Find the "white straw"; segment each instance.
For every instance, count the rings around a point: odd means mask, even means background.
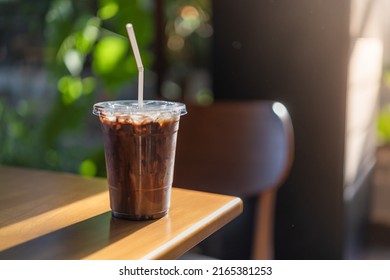
[[[127,30],[128,35],[133,51],[138,69],[138,103],[139,107],[143,107],[143,95],[144,73],[144,69],[139,51],[134,31],[133,25],[129,23],[125,25]]]

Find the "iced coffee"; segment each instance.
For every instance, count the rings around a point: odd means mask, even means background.
[[[158,101],[145,101],[141,109],[136,101],[113,101],[94,104],[94,114],[99,115],[103,133],[104,147],[111,208],[114,217],[136,220],[157,219],[167,214],[170,204],[171,189],[172,185],[177,134],[180,116],[186,113],[184,104],[174,102]]]

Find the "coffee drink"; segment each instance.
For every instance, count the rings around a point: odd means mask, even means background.
[[[158,106],[161,111],[151,110],[152,104],[141,112],[117,110],[108,112],[95,105],[95,109],[99,109],[99,116],[103,132],[104,148],[111,209],[114,217],[136,220],[143,220],[159,218],[167,214],[170,204],[171,189],[172,185],[177,134],[180,116],[184,111],[176,109],[169,111],[163,110]]]

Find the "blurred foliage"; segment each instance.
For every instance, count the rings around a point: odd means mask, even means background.
[[[390,105],[386,105],[379,113],[377,123],[377,129],[379,141],[380,144],[390,144]]]
[[[129,22],[134,25],[137,40],[145,69],[150,69],[155,59],[151,48],[155,38],[155,0],[50,0],[30,1],[26,0],[10,1],[0,2],[0,22],[8,22],[0,26],[0,164],[6,164],[79,173],[86,176],[105,176],[105,165],[102,141],[98,118],[92,115],[92,105],[99,101],[136,96],[137,68],[124,25]],[[164,0],[166,46],[167,76],[161,90],[166,99],[183,99],[184,92],[192,93],[201,104],[209,103],[212,99],[211,90],[204,80],[195,78],[200,69],[208,69],[210,43],[212,34],[210,0]]]
[[[162,94],[165,98],[172,99],[185,99],[187,103],[192,102],[200,104],[207,105],[213,101],[213,96],[210,83],[204,77],[203,73],[209,71],[210,53],[213,30],[211,19],[211,0],[166,0],[165,18],[167,19],[165,31],[167,37],[166,56],[169,67],[168,76],[162,87]]]
[[[379,112],[377,119],[377,126],[378,140],[381,145],[385,144],[389,145],[390,143],[390,100],[386,100],[385,99],[384,104]],[[383,74],[383,83],[385,91],[386,91],[388,95],[390,91],[390,70],[385,70]]]
[[[92,141],[98,119],[91,114],[93,104],[98,101],[117,98],[123,88],[127,89],[136,81],[137,69],[127,36],[125,26],[129,21],[134,25],[141,54],[145,67],[149,67],[154,59],[150,47],[154,37],[153,20],[153,1],[103,0],[95,1],[59,0],[47,1],[26,1],[18,2],[16,18],[21,19],[25,17],[38,19],[29,26],[30,22],[25,22],[28,29],[45,43],[41,46],[44,64],[49,75],[49,84],[54,83],[52,96],[46,100],[37,100],[30,97],[17,99],[14,94],[2,90],[0,97],[0,163],[76,172],[90,176],[104,176],[105,172],[103,151],[101,141]],[[2,7],[11,9],[8,5]],[[6,47],[12,49],[11,45]]]
[[[168,0],[165,15],[167,19],[166,29],[167,41],[167,54],[170,64],[174,64],[181,67],[209,67],[209,56],[210,44],[213,32],[213,28],[211,22],[211,4],[209,0]]]

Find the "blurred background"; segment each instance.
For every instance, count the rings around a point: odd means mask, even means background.
[[[386,15],[390,10],[390,2],[386,0],[290,0],[247,0],[241,1],[223,0],[88,0],[84,1],[68,0],[0,0],[0,164],[63,171],[89,176],[105,177],[105,165],[99,123],[91,111],[94,103],[111,99],[135,99],[137,92],[137,68],[126,33],[125,23],[133,23],[145,69],[145,98],[177,100],[207,106],[215,100],[238,100],[269,99],[282,102],[290,112],[295,130],[295,159],[291,175],[278,193],[275,230],[275,258],[280,259],[390,259],[390,52],[390,19]]]
[[[99,132],[98,121],[91,114],[92,105],[98,101],[118,99],[136,99],[138,72],[124,25],[130,21],[135,27],[138,42],[145,69],[145,98],[182,99],[185,91],[187,96],[191,95],[203,102],[210,102],[211,91],[208,85],[199,83],[208,83],[208,58],[212,33],[210,14],[210,3],[206,1],[123,1],[102,1],[42,0],[37,3],[16,0],[12,1],[0,1],[0,71],[1,144],[0,161],[5,164],[12,164],[73,172],[88,176],[105,176],[105,169]]]

